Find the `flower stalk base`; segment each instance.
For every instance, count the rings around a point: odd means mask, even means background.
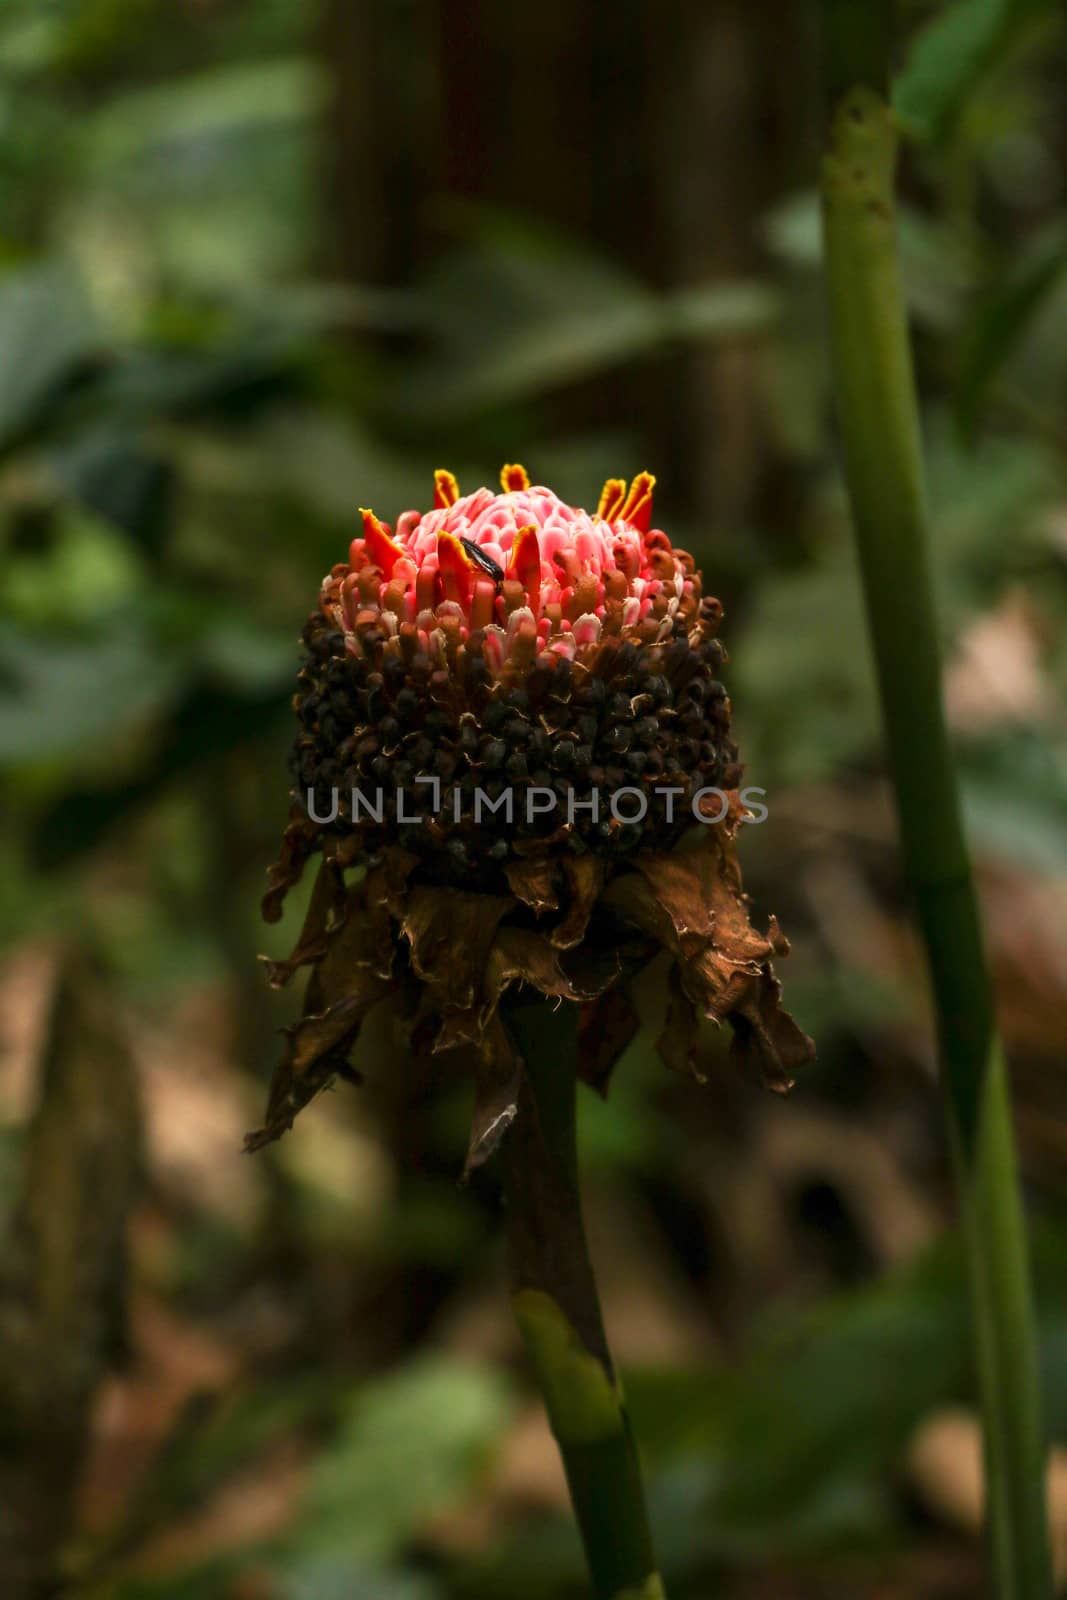
[[[663,1590],[655,1565],[638,1457],[607,1343],[581,1215],[576,1149],[575,1098],[578,1081],[578,1006],[564,1002],[555,1009],[539,997],[534,1002],[508,1001],[504,1022],[525,1065],[520,1112],[500,1160],[506,1200],[513,1275],[513,1309],[560,1450],[597,1600],[662,1600]]]

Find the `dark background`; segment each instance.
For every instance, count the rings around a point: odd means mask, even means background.
[[[770,819],[741,844],[757,918],[778,912],[795,945],[783,972],[789,1005],[819,1042],[819,1061],[785,1102],[736,1077],[716,1036],[705,1040],[706,1088],[670,1079],[651,1049],[663,1004],[655,970],[638,996],[648,1027],[619,1068],[608,1104],[583,1096],[582,1133],[591,1241],[640,1439],[671,1600],[953,1597],[979,1592],[977,1428],[922,968],[904,897],[831,422],[819,279],[817,7],[769,0],[589,0],[574,6],[459,0],[7,0],[0,13],[0,745],[6,826],[0,848],[0,1195],[7,1224],[0,1315],[5,1594],[38,1593],[23,1575],[59,1564],[61,1593],[198,1600],[547,1600],[585,1592],[560,1470],[508,1321],[495,1174],[458,1188],[471,1091],[447,1071],[415,1077],[398,1038],[372,1028],[361,1057],[368,1085],[320,1097],[280,1146],[242,1158],[293,997],[269,995],[254,956],[286,950],[303,909],[296,893],[280,929],[258,924],[258,898],[285,814],[295,640],[324,570],[345,555],[362,503],[386,517],[430,499],[433,468],[451,466],[469,491],[516,459],[569,500],[593,506],[606,475],[657,472],[656,521],[693,552],[726,608],[727,676],[749,781],[767,788]],[[1067,1441],[1067,706],[1065,48],[1060,7],[1037,0],[901,6],[902,250],[924,403],[948,692],[1012,1068],[1034,1226],[1050,1428]],[[1056,1457],[1053,1526],[1067,1547],[1067,1465]]]

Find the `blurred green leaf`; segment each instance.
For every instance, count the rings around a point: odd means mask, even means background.
[[[98,761],[96,783],[71,781],[36,814],[30,834],[32,860],[39,870],[56,870],[102,842],[112,828],[157,799],[172,781],[208,767],[211,761],[246,744],[253,747],[288,711],[285,693],[228,694],[217,682],[192,686],[173,706],[173,714],[159,732],[157,747],[142,754],[135,767],[120,766],[117,772]],[[284,806],[284,785],[278,785],[279,816]]]
[[[667,1527],[666,1570],[722,1559],[766,1559],[768,1555],[849,1547],[888,1532],[895,1516],[886,1498],[887,1482],[916,1427],[937,1409],[974,1399],[967,1292],[958,1238],[942,1240],[917,1261],[848,1296],[837,1296],[781,1325],[739,1368],[626,1374],[626,1390],[634,1426],[653,1464],[658,1527]],[[1041,1342],[1050,1398],[1049,1423],[1055,1438],[1067,1427],[1067,1386],[1056,1363],[1067,1329],[1066,1234],[1047,1225],[1034,1233],[1034,1261],[1041,1312]]]
[[[716,1498],[725,1514],[758,1504],[769,1517],[789,1495],[804,1496],[819,1474],[853,1471],[859,1465],[884,1464],[908,1437],[917,1420],[936,1405],[964,1397],[968,1373],[966,1297],[958,1248],[953,1243],[937,1247],[919,1262],[857,1292],[825,1301],[813,1312],[805,1312],[764,1340],[740,1370],[714,1369],[701,1373],[629,1374],[627,1392],[636,1427],[650,1452],[668,1456],[710,1449],[722,1475]]]
[[[238,696],[255,696],[285,689],[294,678],[297,661],[297,647],[293,635],[269,630],[253,617],[229,613],[214,613],[202,634],[196,654],[197,663],[209,678]]]
[[[894,85],[893,101],[895,109],[912,132],[924,139],[943,139],[973,88],[988,70],[1001,62],[1035,24],[1051,17],[1060,9],[1055,0],[957,0],[935,16],[914,42],[907,64]]]
[[[175,480],[172,464],[131,430],[106,423],[93,427],[63,447],[50,452],[50,463],[61,485],[85,507],[119,528],[144,549],[161,546],[168,530]]]
[[[961,747],[961,776],[965,817],[973,836],[984,850],[1039,874],[1062,874],[1067,866],[1067,743],[1053,741],[1044,728],[1009,727],[981,740],[971,740]]]
[[[160,750],[145,754],[140,767],[147,780],[161,762],[170,771],[180,750],[190,758],[230,744],[243,726],[253,735],[284,701],[297,653],[292,636],[274,633],[252,619],[234,615],[228,605],[173,589],[147,598],[133,611],[113,611],[103,627],[65,637],[52,630],[7,625],[0,628],[0,760],[9,764],[71,758],[88,749],[99,756],[105,742],[154,724],[184,693],[191,698],[180,710],[174,739],[165,738]],[[222,727],[219,746],[214,743],[216,724]]]
[[[92,157],[99,167],[113,175],[120,164],[150,156],[174,156],[182,146],[193,147],[239,133],[252,124],[306,122],[322,107],[326,86],[321,72],[312,60],[296,57],[253,62],[239,62],[115,97],[95,119],[90,130]]]
[[[303,348],[297,330],[281,326],[240,329],[217,338],[204,350],[142,344],[109,371],[99,389],[100,402],[125,417],[168,416],[206,420],[229,414],[242,415],[292,386],[295,370]]]
[[[511,1399],[501,1374],[441,1358],[424,1358],[361,1388],[352,1401],[338,1435],[317,1463],[297,1533],[300,1542],[316,1552],[341,1551],[367,1560],[393,1554],[432,1513],[464,1496],[511,1416]]]
[[[134,625],[117,623],[106,635],[81,641],[39,635],[10,626],[0,627],[0,762],[9,763],[67,757],[138,726],[161,711],[176,695],[183,676],[182,663],[155,650],[151,637]]]
[[[266,414],[252,446],[253,480],[298,496],[302,502],[344,529],[353,529],[360,504],[391,508],[390,514],[405,506],[423,504],[431,476],[425,465],[413,467],[411,459],[377,441],[369,430],[344,418],[279,404]],[[339,553],[345,552],[350,532],[340,542]]]
[[[312,224],[309,177],[314,159],[314,130],[329,89],[325,73],[311,55],[289,54],[261,60],[236,60],[170,75],[153,84],[112,93],[86,117],[80,135],[81,174],[69,226],[92,278],[108,286],[125,264],[125,294],[115,299],[116,313],[125,316],[150,309],[153,277],[197,287],[206,293],[240,292],[244,285],[291,277],[306,269],[305,239]],[[100,217],[120,215],[124,231],[100,231]]]
[[[919,1421],[938,1406],[962,1399],[968,1391],[970,1367],[965,1290],[959,1253],[954,1244],[940,1247],[919,1263],[852,1295],[827,1301],[761,1342],[739,1369],[714,1369],[699,1373],[627,1374],[627,1395],[636,1430],[652,1460],[664,1463],[653,1475],[653,1501],[667,1572],[691,1573],[719,1560],[750,1562],[851,1550],[886,1538],[897,1521],[886,1478]]]
[[[745,282],[704,284],[660,296],[614,264],[534,235],[454,253],[435,270],[422,290],[433,347],[399,382],[392,396],[392,411],[425,423],[454,418],[534,396],[643,356],[671,342],[765,332],[777,314],[777,298],[768,286]]]
[[[366,1570],[326,1556],[319,1556],[288,1565],[282,1577],[280,1600],[432,1600],[443,1592],[428,1578],[381,1568]]]
[[[0,14],[0,52],[4,77],[8,79],[36,74],[51,64],[62,36],[62,18],[56,14],[49,15],[39,3],[31,4],[24,0],[9,0],[4,14]]]
[[[672,1584],[701,1586],[709,1570],[725,1561],[745,1565],[881,1549],[890,1535],[899,1541],[903,1508],[892,1487],[892,1477],[914,1429],[941,1406],[969,1401],[972,1389],[966,1292],[958,1240],[952,1237],[878,1282],[783,1320],[739,1367],[627,1372],[628,1407],[650,1468],[652,1510],[664,1569]],[[425,1360],[366,1386],[347,1404],[348,1420],[320,1465],[292,1540],[261,1557],[280,1578],[286,1600],[347,1594],[423,1600],[418,1581],[377,1565],[470,1482],[470,1471],[508,1420],[509,1408],[498,1380],[452,1362]],[[502,1593],[528,1600],[581,1586],[581,1554],[570,1520],[556,1517],[499,1544],[449,1580],[448,1593],[494,1600]],[[1054,1437],[1067,1428],[1067,1401],[1062,1354],[1067,1336],[1067,1234],[1046,1225],[1035,1234],[1034,1253],[1042,1315],[1042,1345]],[[201,1459],[206,1485],[246,1457],[249,1447],[300,1412],[269,1405],[242,1414],[228,1409],[230,1421]],[[209,1592],[190,1579],[174,1578],[191,1600]],[[123,1600],[160,1591],[122,1586]]]
[[[740,280],[731,282],[724,280],[683,288],[666,297],[663,309],[663,337],[681,340],[698,340],[720,338],[767,332],[775,323],[781,311],[779,298],[771,286],[754,281]]]
[[[740,647],[731,652],[730,683],[742,714],[740,723],[751,781],[765,786],[814,781],[841,773],[866,759],[879,743],[880,725],[858,578],[848,547],[825,550],[820,565],[812,570],[769,574],[758,588]]]
[[[157,1576],[119,1576],[102,1590],[90,1589],[93,1600],[216,1600],[243,1592],[244,1587],[261,1578],[272,1600],[439,1600],[444,1600],[444,1593],[430,1578],[391,1567],[364,1564],[323,1556],[293,1560],[273,1545],[245,1547],[214,1560]]]
[[[729,678],[751,781],[772,786],[830,779],[869,761],[881,749],[881,730],[858,576],[850,547],[844,542],[841,501],[826,495],[823,531],[806,567],[767,574],[756,587],[741,642],[732,654]],[[1058,491],[1058,466],[1053,449],[1030,438],[989,438],[975,452],[964,449],[946,414],[929,416],[926,435],[939,607],[947,651],[963,626],[992,604],[1008,578],[1021,576],[1034,558],[1037,522]]]
[[[977,307],[964,334],[956,399],[957,417],[965,438],[973,438],[978,418],[989,389],[1067,265],[1067,226],[1058,222],[1030,242],[997,278],[993,289]]]
[[[12,448],[40,421],[47,405],[100,348],[101,338],[79,278],[69,267],[57,262],[47,262],[7,273],[0,280],[0,453]]]
[[[803,1494],[790,1495],[765,1512],[757,1507],[724,1511],[715,1498],[715,1477],[704,1462],[692,1457],[656,1478],[649,1496],[663,1568],[672,1587],[688,1579],[700,1594],[708,1573],[725,1563],[758,1568],[770,1559],[795,1563],[821,1561],[898,1548],[902,1542],[902,1518],[888,1485],[871,1477],[816,1475]]]
[[[51,537],[45,549],[33,554],[13,553],[0,583],[0,592],[9,618],[41,629],[92,623],[138,595],[145,578],[140,562],[123,537],[107,524],[81,514],[62,511],[49,528]],[[41,632],[35,634],[45,650],[52,635]]]
[[[932,553],[936,568],[939,601],[945,634],[951,639],[963,622],[995,601],[1006,579],[1020,578],[1033,558],[1037,525],[1059,493],[1060,469],[1057,450],[1042,439],[1026,435],[984,438],[975,449],[964,448],[947,412],[931,411],[925,423],[929,489],[934,528]]]
[[[974,276],[973,248],[962,239],[959,230],[946,225],[940,217],[903,202],[898,207],[900,261],[909,311],[923,325],[940,329],[954,327]],[[819,194],[814,190],[802,190],[784,197],[763,219],[761,230],[773,255],[796,272],[812,273],[819,268],[823,254]],[[821,334],[821,319],[813,326],[809,307],[801,333]],[[796,337],[797,330],[787,324],[786,333]]]

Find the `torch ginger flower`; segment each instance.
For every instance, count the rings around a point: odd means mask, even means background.
[[[392,528],[367,509],[347,562],[332,568],[303,636],[307,654],[294,704],[302,730],[294,746],[292,815],[263,909],[271,922],[311,853],[323,856],[303,931],[289,960],[267,963],[275,987],[311,965],[304,1009],[272,1083],[265,1123],[247,1142],[252,1149],[280,1135],[310,1098],[336,1075],[354,1077],[349,1059],[368,1011],[391,995],[408,1008],[415,1038],[436,1051],[464,1048],[474,1056],[479,1091],[467,1167],[486,1160],[517,1113],[520,1066],[498,1012],[504,991],[516,983],[585,1007],[583,1073],[601,1089],[636,1025],[619,979],[663,949],[672,959],[671,1003],[659,1049],[670,1065],[694,1069],[699,1018],[732,1024],[737,1049],[773,1088],[784,1088],[814,1047],[782,1008],[770,958],[789,949],[774,920],[763,935],[749,923],[733,843],[744,813],[717,632],[722,607],[705,596],[691,556],[652,526],[653,477],[608,480],[595,514],[568,505],[509,464],[499,494],[483,487],[463,497],[450,472],[436,473],[433,510],[402,512]],[[703,814],[708,790],[726,797],[712,825]]]

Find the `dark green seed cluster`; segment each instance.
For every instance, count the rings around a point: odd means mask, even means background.
[[[355,656],[328,617],[316,612],[303,630],[306,655],[294,704],[301,728],[290,759],[297,801],[306,808],[310,789],[316,818],[329,818],[337,794],[338,814],[322,831],[348,835],[355,827],[367,856],[398,843],[424,858],[424,876],[436,881],[491,889],[509,858],[576,849],[614,858],[644,843],[662,849],[693,823],[692,796],[701,788],[731,789],[740,781],[726,692],[716,675],[725,656],[717,639],[698,635],[695,644],[679,625],[674,637],[656,645],[609,637],[576,662],[545,651],[520,675],[494,680],[473,634],[457,662],[446,669],[423,651],[404,654],[382,635],[365,635]],[[533,788],[553,792],[557,804],[528,816],[527,793]],[[640,791],[649,802],[643,820],[620,820],[611,814],[613,794],[621,817],[632,818],[640,809],[640,796],[620,790]],[[512,814],[488,808],[510,790]],[[364,797],[353,820],[352,789]],[[669,798],[655,790],[668,787],[682,791]],[[382,820],[369,814],[380,803]]]

